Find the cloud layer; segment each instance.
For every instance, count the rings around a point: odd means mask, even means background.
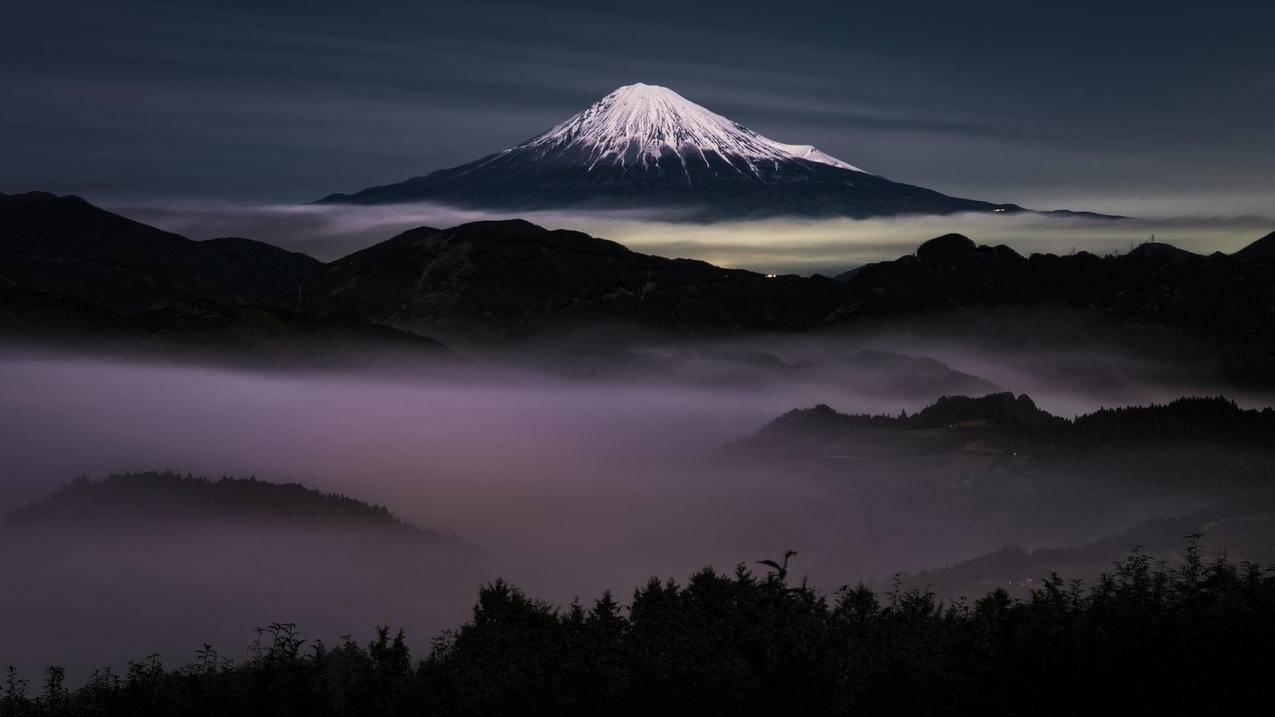
[[[776,219],[707,223],[680,221],[664,212],[524,212],[516,214],[463,210],[428,204],[369,206],[256,206],[217,202],[181,202],[111,206],[122,214],[195,239],[243,235],[330,261],[417,226],[444,228],[471,221],[520,217],[549,228],[573,229],[617,241],[638,252],[699,259],[720,265],[776,273],[836,273],[864,263],[895,258],[912,252],[923,241],[948,232],[960,232],[983,244],[1006,244],[1022,254],[1085,251],[1100,253],[1123,252],[1152,237],[1198,253],[1233,252],[1275,228],[1275,221],[1256,217],[1220,218],[1170,217],[1116,221],[1042,215],[997,216],[976,214],[872,219]]]

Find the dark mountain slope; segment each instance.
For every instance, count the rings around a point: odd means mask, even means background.
[[[424,333],[525,337],[556,328],[604,324],[612,328],[675,329],[699,333],[745,330],[800,330],[830,321],[845,291],[832,279],[770,278],[748,271],[724,269],[699,261],[642,255],[606,240],[571,231],[549,231],[523,221],[504,222],[479,222],[443,230],[419,228],[325,266],[306,302],[322,308],[341,307],[380,322]]]
[[[34,192],[16,195],[0,195],[0,283],[71,296],[126,314],[156,308],[182,299],[209,300],[228,305],[243,304],[281,305],[294,298],[300,278],[322,265],[317,260],[261,242],[242,239],[225,239],[197,242],[128,219],[96,207],[77,197]]]
[[[1265,259],[1269,260],[1275,256],[1275,232],[1270,233],[1234,253],[1235,257],[1248,260],[1259,259]]]
[[[523,221],[478,222],[448,229],[418,228],[329,264],[240,238],[193,242],[100,210],[77,198],[29,194],[0,197],[0,284],[6,288],[0,312],[12,328],[71,299],[122,316],[161,311],[178,304],[214,306],[226,316],[250,305],[316,318],[338,313],[420,334],[501,344],[533,338],[560,338],[581,326],[670,337],[709,337],[760,331],[865,330],[911,333],[944,333],[965,340],[989,340],[1024,348],[1098,346],[1155,357],[1265,385],[1275,379],[1275,263],[1214,254],[1206,257],[1156,248],[1119,256],[1033,254],[1027,258],[1004,246],[979,246],[961,235],[947,235],[923,243],[914,255],[862,266],[838,282],[824,277],[768,276],[694,261],[643,255],[606,240],[571,231],[549,231]],[[85,324],[91,312],[76,311],[51,325]],[[48,296],[33,302],[30,292]]]
[[[264,242],[238,237],[225,237],[194,242],[195,253],[203,263],[204,271],[215,281],[231,289],[238,303],[295,307],[297,290],[305,280],[322,266],[321,262],[305,254],[284,250]]]
[[[1268,382],[1275,370],[1275,266],[1226,257],[1155,251],[1103,257],[1090,254],[1022,256],[1007,247],[979,246],[961,235],[948,235],[923,243],[914,255],[861,267],[843,281],[787,276],[770,278],[750,272],[638,254],[614,243],[575,232],[548,231],[523,221],[475,223],[443,230],[422,227],[328,265],[307,288],[306,305],[320,310],[343,309],[407,330],[465,340],[478,338],[505,340],[548,336],[583,325],[709,336],[733,332],[871,328],[924,332],[943,331],[963,337],[1011,341],[1024,345],[1105,345],[1163,358],[1223,363],[1235,377]]]
[[[260,306],[231,306],[203,300],[182,300],[127,316],[70,296],[40,292],[20,287],[0,287],[0,340],[10,345],[140,355],[156,358],[224,361],[265,366],[322,367],[354,362],[424,359],[454,361],[459,357],[435,340],[373,323],[356,315],[334,313],[320,316]]]
[[[1216,254],[1207,257],[1174,252],[1147,252],[1101,257],[1085,252],[1064,256],[1037,253],[1025,258],[1007,247],[978,246],[957,234],[923,243],[914,256],[862,266],[843,280],[847,288],[844,316],[912,321],[927,314],[945,317],[949,330],[1070,342],[1118,342],[1135,351],[1169,357],[1209,356],[1228,364],[1234,375],[1267,382],[1275,373],[1275,266]],[[1004,322],[1006,314],[1021,309],[1065,311],[1060,320],[1046,324]]]
[[[6,343],[113,352],[142,352],[148,355],[287,364],[322,365],[392,353],[399,357],[455,358],[452,353],[431,339],[375,324],[360,316],[340,310],[298,312],[296,306],[299,285],[324,265],[313,258],[248,239],[228,238],[197,242],[123,218],[76,198],[32,193],[0,197],[0,336]]]

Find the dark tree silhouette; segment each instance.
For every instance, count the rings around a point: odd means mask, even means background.
[[[1212,714],[1270,701],[1265,687],[1275,663],[1275,574],[1257,565],[1203,558],[1192,535],[1183,564],[1169,567],[1135,552],[1088,588],[1051,575],[1026,599],[1016,600],[1000,589],[970,602],[940,603],[931,590],[894,588],[882,597],[860,584],[824,596],[804,583],[787,583],[791,550],[760,579],[742,566],[729,575],[705,568],[683,583],[655,578],[635,591],[626,609],[607,592],[591,605],[557,609],[500,580],[482,587],[470,621],[435,640],[427,654],[415,662],[403,635],[382,627],[366,646],[347,639],[334,646],[304,641],[293,624],[263,627],[246,660],[234,663],[205,644],[193,664],[170,670],[155,655],[131,664],[124,676],[101,670],[77,689],[67,689],[61,669],[50,668],[38,695],[11,669],[0,700],[0,717],[85,715],[537,715],[688,713],[719,714],[1073,714],[1089,712]]]

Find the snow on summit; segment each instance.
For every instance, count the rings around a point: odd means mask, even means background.
[[[777,163],[799,159],[859,172],[864,171],[828,155],[809,145],[793,145],[774,141],[688,100],[667,87],[638,83],[618,88],[588,108],[548,131],[506,152],[531,150],[542,156],[573,156],[590,169],[599,166],[649,165],[671,151],[683,162],[698,160],[708,163],[706,153],[712,152],[725,157],[741,159],[755,169],[759,163]]]
[[[620,87],[569,119],[522,143],[462,164],[390,184],[368,187],[353,194],[330,194],[322,203],[385,204],[425,201],[466,208],[494,208],[502,211],[584,207],[597,210],[668,207],[677,209],[679,216],[715,219],[770,216],[839,216],[856,217],[967,212],[1019,211],[1019,207],[951,196],[864,171],[806,144],[787,144],[766,137],[685,98],[667,87],[638,83]]]

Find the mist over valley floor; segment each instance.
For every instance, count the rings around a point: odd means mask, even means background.
[[[177,659],[204,641],[235,649],[251,637],[244,627],[285,620],[301,623],[307,636],[329,640],[379,624],[402,626],[414,635],[431,635],[463,620],[477,585],[502,577],[558,604],[611,589],[621,595],[650,576],[678,576],[709,563],[723,569],[772,555],[780,546],[801,548],[800,574],[828,589],[858,581],[888,586],[891,574],[940,567],[1012,545],[1050,547],[1083,544],[1162,515],[1176,515],[1261,488],[1261,484],[1117,482],[1092,497],[1043,505],[1014,488],[1010,497],[981,495],[969,480],[1032,486],[1042,479],[1030,465],[1006,471],[954,447],[914,448],[878,460],[867,473],[843,450],[803,444],[776,459],[740,458],[736,444],[789,410],[828,403],[843,414],[912,415],[944,396],[1027,389],[1042,409],[1068,417],[1115,405],[1164,403],[1184,394],[1220,393],[1220,385],[1155,384],[1147,367],[1117,357],[1052,355],[1052,361],[1014,360],[940,343],[902,355],[845,341],[759,338],[723,344],[650,346],[621,357],[581,353],[578,365],[554,348],[535,358],[434,367],[391,360],[368,370],[239,368],[23,351],[3,357],[0,443],[11,475],[0,495],[5,514],[46,497],[75,476],[166,469],[202,476],[248,476],[346,495],[383,506],[416,526],[457,536],[458,545],[411,550],[392,537],[352,538],[347,529],[274,525],[268,517],[182,527],[180,521],[119,527],[64,522],[35,542],[12,525],[5,529],[6,564],[29,579],[4,597],[5,660],[33,670],[60,657],[73,673],[158,650]],[[95,616],[128,604],[145,618],[97,623]],[[1094,477],[1084,470],[1068,493],[1085,494]],[[1265,405],[1263,395],[1230,391],[1245,406]],[[1106,366],[1102,376],[1074,375],[1075,365]],[[40,625],[63,624],[56,640]],[[79,658],[64,659],[70,643]]]

